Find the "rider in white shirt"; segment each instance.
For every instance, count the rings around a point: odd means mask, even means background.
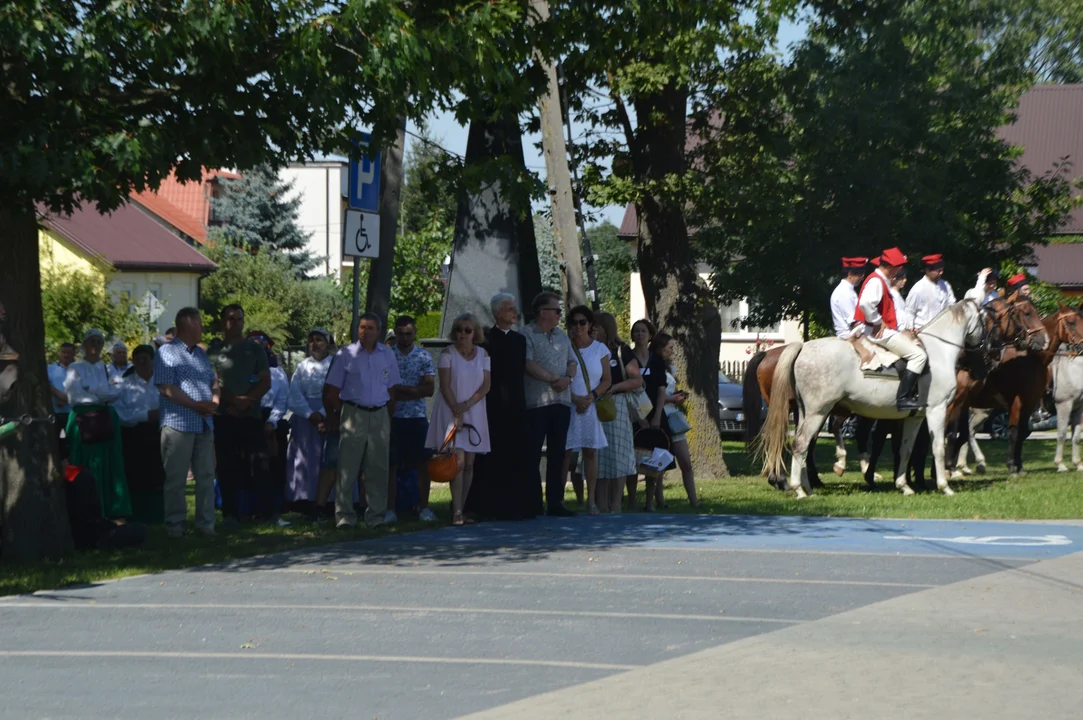
[[[842,264],[844,275],[832,293],[830,303],[833,323],[836,336],[842,339],[848,339],[853,335],[860,335],[862,330],[855,327],[854,316],[858,301],[857,288],[865,276],[868,259],[863,257],[843,257]]]
[[[895,303],[897,318],[897,323],[899,331],[913,331],[915,328],[915,323],[914,316],[910,311],[903,299],[902,292],[906,285],[907,279],[907,272],[905,267],[901,267],[889,287],[892,298]]]
[[[979,303],[979,306],[984,306],[993,300],[999,298],[1000,294],[997,287],[999,277],[996,271],[989,268],[985,268],[978,275],[976,283],[974,287],[966,291],[964,298],[974,300]]]
[[[955,296],[950,284],[943,279],[944,263],[941,253],[922,257],[925,275],[913,285],[906,299],[906,308],[913,317],[915,326],[919,329],[927,324],[940,313],[956,302]]]
[[[873,342],[883,346],[906,361],[906,367],[900,374],[900,381],[897,396],[897,410],[902,411],[923,409],[918,394],[917,382],[927,363],[926,353],[908,334],[899,332],[896,305],[890,294],[890,284],[898,272],[907,262],[907,257],[897,248],[889,248],[882,253],[881,257],[873,261],[878,267],[865,281],[861,289],[855,320],[864,324],[866,336]]]

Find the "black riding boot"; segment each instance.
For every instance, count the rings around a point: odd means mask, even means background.
[[[900,371],[900,381],[897,393],[897,410],[902,411],[922,410],[926,406],[921,403],[918,397],[918,383],[919,375],[907,369]]]

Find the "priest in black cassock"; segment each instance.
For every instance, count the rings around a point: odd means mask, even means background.
[[[528,429],[524,386],[526,355],[526,339],[512,328],[519,318],[515,296],[500,293],[491,300],[491,308],[497,325],[486,331],[487,342],[483,345],[490,355],[491,371],[491,388],[486,398],[491,453],[476,456],[474,477],[466,506],[467,511],[482,519],[515,520],[534,518],[542,504],[541,484],[531,481],[532,474],[526,466]]]

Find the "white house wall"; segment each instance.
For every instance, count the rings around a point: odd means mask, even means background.
[[[731,330],[727,327],[722,334],[719,359],[721,363],[740,363],[748,360],[753,352],[757,340],[757,334]],[[802,339],[802,329],[799,322],[786,320],[782,322],[775,332],[759,333],[758,338],[762,343],[768,342],[779,344]],[[639,273],[632,273],[630,285],[630,324],[646,316],[646,306]],[[707,281],[709,276],[702,272],[700,277]]]
[[[151,323],[150,332],[152,336],[163,333],[167,329],[175,324],[175,316],[180,309],[186,307],[198,307],[199,275],[191,273],[143,272],[121,272],[114,274],[108,288],[113,296],[119,298],[122,293],[128,293],[133,304],[138,304],[149,289],[165,306],[165,310],[156,323]]]
[[[295,163],[281,170],[279,176],[281,180],[293,183],[293,192],[301,198],[298,220],[301,230],[310,235],[308,246],[312,254],[325,259],[311,271],[311,275],[339,275],[343,265],[342,251],[342,226],[344,219],[344,200],[346,189],[346,162],[315,162],[305,164]]]

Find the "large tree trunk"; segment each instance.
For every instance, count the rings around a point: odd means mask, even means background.
[[[680,385],[691,396],[686,408],[691,429],[688,438],[697,476],[717,478],[729,476],[723,455],[718,406],[718,380],[721,331],[721,318],[704,282],[700,279],[683,212],[683,200],[665,190],[667,176],[683,176],[685,169],[686,116],[687,94],[681,89],[666,88],[655,95],[637,98],[635,105],[639,125],[629,143],[636,180],[646,183],[647,189],[636,206],[638,218],[638,259],[647,313],[664,330],[676,338],[675,364]]]
[[[371,261],[366,297],[365,311],[377,313],[385,324],[384,335],[393,327],[394,319],[389,317],[390,302],[394,273],[395,245],[398,232],[401,192],[404,179],[403,159],[405,136],[405,118],[402,118],[395,144],[383,151],[381,169],[381,192],[379,204],[380,228],[380,250],[379,257]],[[355,317],[351,333],[355,333],[357,322]],[[408,309],[399,308],[400,313]],[[355,258],[355,263],[362,261]]]
[[[6,561],[25,561],[61,557],[72,548],[66,509],[63,481],[60,475],[53,425],[36,421],[0,443],[0,556]],[[49,417],[52,411],[48,386],[44,348],[45,337],[40,290],[39,254],[37,225],[33,205],[14,209],[0,207],[0,301],[8,315],[2,329],[8,344],[18,353],[18,377],[12,395],[0,407],[0,414],[5,417],[20,416],[27,413],[34,418]]]

